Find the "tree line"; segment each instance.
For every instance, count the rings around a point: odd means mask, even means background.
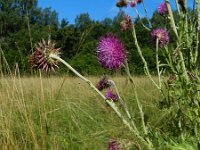
[[[50,8],[43,9],[37,6],[38,0],[33,0],[29,1],[25,0],[0,0],[0,38],[1,62],[0,69],[4,72],[8,72],[8,66],[11,71],[15,70],[16,66],[17,65],[21,73],[25,74],[29,74],[33,72],[27,60],[39,41],[40,42],[42,38],[46,40],[49,38],[56,43],[56,47],[61,47],[62,58],[67,61],[76,69],[83,74],[90,75],[107,74],[111,74],[113,73],[101,67],[96,58],[96,46],[99,37],[108,33],[111,32],[118,36],[123,42],[128,52],[128,60],[132,74],[143,74],[143,64],[138,54],[132,37],[132,33],[129,31],[122,32],[120,29],[120,24],[126,12],[121,11],[113,18],[106,18],[100,21],[95,21],[91,19],[88,13],[83,13],[77,16],[74,24],[70,24],[66,18],[62,19],[59,23],[58,17],[58,13]],[[133,20],[136,29],[138,40],[144,55],[148,63],[150,70],[154,72],[155,66],[155,49],[150,39],[150,31],[143,28],[143,24],[148,26],[148,22],[147,18],[137,18]],[[156,11],[150,19],[154,28],[159,27],[165,27],[159,22],[166,22],[165,17],[160,16]],[[69,72],[61,66],[57,74]],[[173,34],[170,38],[170,42],[173,43]],[[122,69],[117,73],[123,74],[124,70]]]

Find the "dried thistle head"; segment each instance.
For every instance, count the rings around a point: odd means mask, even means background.
[[[117,1],[116,6],[120,8],[123,7],[127,7],[128,3],[128,0],[118,0],[118,3]]]
[[[123,19],[120,24],[121,28],[121,32],[122,31],[130,30],[132,27],[132,21],[130,16],[126,15],[123,17]]]
[[[49,40],[46,42],[43,38],[42,41],[38,43],[36,47],[34,52],[31,54],[29,58],[29,62],[31,66],[31,68],[36,69],[41,69],[45,71],[46,72],[48,72],[52,70],[55,71],[56,68],[58,68],[58,61],[50,57],[50,54],[53,54],[59,56],[60,54],[60,48],[55,48],[55,43],[51,42],[51,40]]]

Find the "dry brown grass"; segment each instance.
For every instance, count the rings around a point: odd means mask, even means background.
[[[49,78],[39,77],[23,77],[23,78],[14,76],[14,77],[0,78],[0,144],[2,149],[45,149],[49,148],[54,149],[93,149],[97,147],[105,148],[107,140],[111,137],[121,137],[125,136],[122,131],[126,129],[112,111],[97,94],[92,91],[88,85],[78,78],[70,77],[53,77]],[[139,97],[144,106],[144,110],[151,114],[155,108],[154,103],[158,97],[158,91],[154,89],[150,81],[144,77],[134,77]],[[126,78],[122,77],[114,77],[111,79],[115,81],[123,98],[127,103],[133,115],[137,120],[137,109],[133,93],[131,90]],[[89,77],[94,84],[100,79],[96,77]],[[94,144],[88,142],[92,140]]]

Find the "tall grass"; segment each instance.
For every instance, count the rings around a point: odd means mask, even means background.
[[[2,77],[0,80],[0,145],[1,149],[59,149],[80,150],[85,149],[102,150],[107,148],[107,142],[111,139],[123,139],[127,146],[132,145],[131,149],[138,146],[137,142],[127,128],[122,124],[120,119],[116,117],[113,111],[106,104],[102,102],[101,98],[92,91],[90,89],[87,84],[77,78],[69,77],[26,77],[21,77],[16,75],[11,77]],[[157,124],[162,112],[156,107],[159,98],[158,91],[154,89],[150,81],[144,77],[136,77],[134,79],[137,87],[138,93],[143,105],[145,114],[148,119],[148,127],[155,128],[159,128],[159,123]],[[115,77],[111,78],[116,82],[120,92],[129,107],[132,114],[137,123],[138,112],[133,94],[130,86],[127,82],[127,79],[123,77]],[[98,77],[89,77],[94,83],[98,81]]]

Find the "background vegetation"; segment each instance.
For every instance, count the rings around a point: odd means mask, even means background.
[[[0,92],[0,146],[2,150],[11,149],[19,150],[24,149],[53,149],[82,150],[89,149],[100,150],[107,149],[109,139],[123,140],[127,146],[131,146],[131,149],[135,149],[135,145],[138,145],[135,138],[121,121],[110,107],[105,105],[102,99],[89,88],[88,85],[78,78],[68,77],[63,79],[54,77],[48,78],[41,77],[21,78],[19,74],[9,78],[1,78],[0,81],[1,85]],[[133,78],[138,88],[138,92],[145,111],[148,118],[148,127],[160,130],[163,126],[164,119],[160,116],[164,116],[165,110],[160,110],[155,106],[158,104],[159,92],[153,88],[153,86],[148,79],[141,77],[139,78]],[[129,105],[130,111],[138,123],[140,123],[139,114],[130,84],[126,85],[127,79],[123,77],[113,77],[112,79],[114,80],[119,88],[119,92],[126,98],[125,101]],[[100,79],[95,77],[90,78],[92,82],[96,82]],[[156,111],[159,113],[152,113]]]
[[[111,74],[111,72],[104,70],[97,61],[95,54],[96,44],[99,37],[107,33],[112,32],[118,36],[125,44],[125,46],[129,53],[129,57],[128,59],[131,71],[135,74],[143,74],[143,65],[134,45],[131,32],[127,31],[126,33],[121,32],[119,25],[125,13],[121,10],[115,18],[106,18],[101,21],[95,21],[91,19],[88,13],[84,13],[77,16],[75,20],[75,24],[70,24],[65,17],[60,23],[59,21],[57,12],[49,8],[43,9],[37,6],[37,0],[28,1],[24,0],[0,0],[0,47],[10,67],[10,70],[14,70],[17,63],[22,74],[27,74],[32,72],[28,63],[28,57],[39,41],[43,38],[47,40],[49,37],[58,44],[56,46],[61,48],[62,52],[62,58],[66,60],[75,68],[83,74],[95,75],[104,73]],[[144,55],[149,65],[150,70],[154,72],[155,66],[154,56],[155,51],[153,48],[149,37],[150,31],[145,30],[142,26],[141,22],[137,17],[134,21],[137,32],[138,40],[141,44]],[[160,16],[155,12],[151,19],[154,27],[162,26],[158,20],[164,21],[164,17]],[[68,71],[62,68],[62,65],[58,75]],[[146,18],[142,18],[143,22],[147,24]],[[123,69],[117,72],[120,74],[123,73]],[[173,37],[169,40],[173,43]]]

